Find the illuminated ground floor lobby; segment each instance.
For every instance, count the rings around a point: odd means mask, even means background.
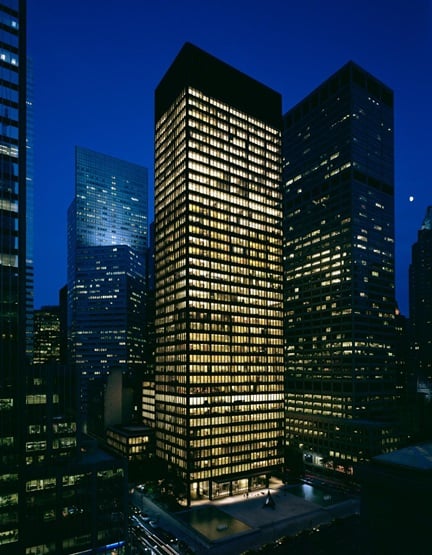
[[[245,495],[268,486],[270,477],[265,474],[260,475],[238,478],[233,477],[229,478],[225,477],[219,480],[215,479],[198,482],[192,482],[190,486],[190,499],[192,504],[197,501],[202,501],[203,499],[214,500],[220,499],[231,496],[241,495]]]

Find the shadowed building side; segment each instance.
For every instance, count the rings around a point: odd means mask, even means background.
[[[412,258],[409,270],[409,298],[410,320],[412,335],[412,355],[418,377],[419,389],[427,391],[427,396],[431,398],[432,378],[432,206],[429,206],[419,231],[417,241],[412,247]]]
[[[283,139],[283,154],[285,297],[287,371],[286,376],[286,425],[288,446],[303,450],[306,462],[351,474],[356,463],[398,447],[401,433],[397,417],[400,391],[396,388],[394,266],[394,185],[393,94],[390,88],[350,61],[284,116]]]

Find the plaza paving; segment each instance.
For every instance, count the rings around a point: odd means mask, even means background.
[[[146,498],[142,497],[142,508],[158,518],[160,526],[169,530],[188,543],[194,550],[197,555],[209,553],[213,555],[238,555],[245,551],[273,541],[285,535],[293,535],[305,529],[310,529],[319,525],[332,522],[336,518],[342,518],[359,512],[359,500],[355,496],[326,507],[305,500],[289,492],[289,488],[284,487],[282,483],[275,482],[271,484],[270,488],[250,493],[247,497],[243,495],[235,496],[211,502],[206,501],[194,505],[189,511],[199,511],[201,507],[212,506],[249,526],[249,530],[230,534],[229,527],[221,530],[221,538],[217,540],[217,533],[211,534],[212,540],[183,522],[181,516],[183,512],[172,514],[166,513]],[[264,504],[267,498],[269,490],[274,503],[274,508],[268,507],[264,508]]]

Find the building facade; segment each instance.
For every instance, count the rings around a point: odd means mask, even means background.
[[[111,450],[128,460],[131,463],[145,461],[149,460],[154,453],[154,428],[143,426],[126,426],[122,427],[109,427],[107,430],[107,444]]]
[[[421,443],[402,448],[391,453],[374,457],[369,463],[363,465],[360,470],[361,484],[361,517],[364,542],[364,552],[388,555],[395,553],[409,553],[413,551],[413,543],[417,546],[414,550],[422,554],[427,554],[429,550],[430,536],[429,531],[431,511],[429,500],[432,493],[432,443]]]
[[[102,451],[85,450],[82,445],[79,457],[69,458],[65,464],[45,464],[36,470],[28,470],[22,484],[24,504],[22,509],[20,526],[21,542],[20,555],[64,555],[81,554],[126,555],[127,520],[126,516],[128,508],[126,464]],[[13,551],[4,551],[9,554]]]
[[[156,89],[155,207],[156,345],[155,381],[156,451],[179,475],[186,485],[188,501],[204,496],[211,498],[247,490],[265,482],[267,475],[282,466],[283,417],[282,219],[280,183],[280,142],[281,100],[279,94],[190,44],[186,43]]]
[[[393,93],[389,88],[351,61],[286,114],[283,119],[284,258],[285,262],[284,286],[286,351],[286,426],[288,446],[302,450],[307,462],[351,473],[356,463],[395,448],[400,440],[394,428],[397,413],[398,393],[395,374],[394,215]]]
[[[63,555],[80,552],[125,553],[127,497],[127,476],[123,462],[103,454],[77,454],[76,425],[69,402],[70,382],[67,370],[55,364],[31,364],[33,340],[32,313],[33,308],[32,211],[32,151],[31,88],[26,57],[26,2],[22,0],[0,0],[0,7],[0,529],[0,553],[7,555]]]
[[[60,306],[45,306],[40,309],[34,311],[34,325],[33,348],[33,364],[41,364],[49,362],[55,362],[60,363],[61,355],[61,333],[60,310]]]
[[[80,401],[83,417],[83,428],[88,428],[89,384],[93,391],[102,391],[107,377],[112,370],[121,370],[125,379],[137,380],[143,366],[143,354],[146,350],[144,317],[145,313],[145,261],[147,245],[147,202],[148,172],[144,167],[83,148],[76,147],[76,183],[75,198],[68,211],[68,331],[71,360],[78,376]]]
[[[26,316],[28,294],[27,253],[27,224],[26,220],[27,194],[26,172],[27,82],[26,55],[26,5],[24,1],[6,0],[0,2],[0,553],[14,554],[18,552],[19,532],[19,505],[23,423],[21,417],[25,402],[24,381],[26,366]]]
[[[146,319],[148,346],[148,355],[146,358],[146,366],[145,375],[142,384],[141,411],[141,423],[154,428],[155,418],[155,285],[154,262],[155,245],[154,226],[154,221],[149,225],[149,246],[147,260],[147,296]]]
[[[430,398],[432,386],[432,206],[429,206],[419,231],[417,241],[412,247],[412,258],[409,270],[409,299],[410,321],[412,337],[411,339],[412,357],[418,379],[420,390],[425,390]]]

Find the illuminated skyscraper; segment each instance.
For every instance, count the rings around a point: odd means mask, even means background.
[[[155,235],[156,317],[156,414],[157,454],[176,470],[187,485],[189,502],[198,496],[216,497],[250,489],[264,482],[270,473],[282,465],[283,407],[282,220],[280,182],[280,146],[281,100],[279,94],[190,44],[186,43],[156,89]]]
[[[409,270],[409,298],[410,320],[412,332],[412,352],[421,388],[426,387],[430,392],[432,388],[432,206],[429,206],[419,231],[417,241],[412,247],[412,259]]]
[[[124,378],[132,386],[143,366],[143,353],[145,349],[145,260],[147,245],[147,185],[148,173],[146,168],[77,146],[76,151],[76,194],[68,213],[68,293],[70,349],[72,361],[80,380],[80,392],[82,412],[86,426],[89,385],[91,381],[92,391],[103,391],[106,378],[112,370],[121,370]]]
[[[287,416],[286,425],[288,446],[303,449],[306,462],[351,472],[355,463],[396,447],[398,440],[393,427],[396,415],[397,395],[395,375],[394,219],[393,102],[393,93],[389,88],[351,61],[326,81],[284,116],[283,145],[284,233],[286,341],[287,368],[286,385]]]

